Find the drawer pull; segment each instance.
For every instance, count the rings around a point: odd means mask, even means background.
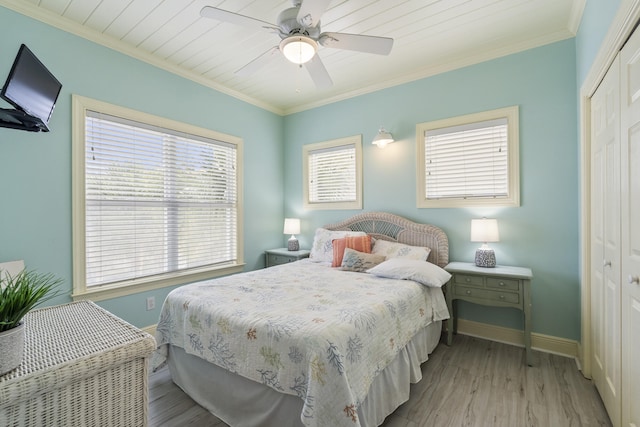
[[[639,276],[635,276],[629,275],[628,278],[628,282],[629,284],[633,284],[635,283],[636,285],[640,284],[640,278]]]
[[[471,295],[472,292],[469,290],[467,290],[466,293],[467,295]]]
[[[505,285],[505,283],[501,281],[500,283],[499,281],[499,286],[504,287]]]
[[[501,295],[499,296],[500,300],[504,300],[505,298],[505,296],[503,295]]]
[[[466,278],[466,282],[470,282],[472,280],[470,278]]]

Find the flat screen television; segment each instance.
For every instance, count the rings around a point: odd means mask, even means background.
[[[49,131],[47,125],[50,119],[62,86],[49,70],[44,66],[27,46],[22,44],[19,49],[7,79],[0,93],[1,97],[29,117],[22,117],[16,114],[12,116],[18,119],[26,126],[36,126],[40,130]]]

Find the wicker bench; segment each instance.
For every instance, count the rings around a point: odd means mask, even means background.
[[[0,425],[5,426],[146,426],[148,417],[148,360],[155,347],[155,340],[148,334],[127,323],[91,302],[83,301],[31,311],[25,318],[25,349],[22,363],[17,369],[0,377]]]

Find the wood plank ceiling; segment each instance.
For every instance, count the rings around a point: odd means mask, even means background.
[[[317,89],[305,69],[289,62],[277,52],[270,62],[253,75],[247,77],[234,75],[235,71],[279,43],[280,39],[276,34],[201,17],[200,10],[205,6],[213,6],[275,24],[279,12],[293,5],[289,0],[0,0],[1,5],[118,50],[280,114],[286,114],[402,83],[575,36],[586,0],[332,0],[321,21],[321,30],[391,37],[395,42],[390,55],[385,56],[321,47],[318,53],[334,83],[330,89]]]

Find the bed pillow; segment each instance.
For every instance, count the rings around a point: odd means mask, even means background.
[[[321,262],[332,263],[333,257],[332,240],[342,238],[348,236],[363,236],[367,234],[363,232],[345,231],[333,231],[322,228],[318,228],[315,233],[314,239],[310,253],[310,260],[316,262]]]
[[[436,265],[428,262],[403,258],[391,258],[372,268],[366,271],[369,273],[379,277],[412,280],[429,287],[441,287],[448,282],[451,276],[447,271]]]
[[[365,272],[368,270],[385,261],[385,256],[362,252],[353,249],[345,248],[340,270],[358,272]]]
[[[346,248],[353,249],[360,252],[371,253],[371,238],[368,234],[364,236],[349,236],[342,238],[333,240],[332,242],[333,252],[332,267],[338,267],[342,266],[343,256]]]
[[[377,239],[374,244],[371,252],[380,255],[384,255],[387,259],[394,258],[405,258],[426,261],[430,253],[431,249],[427,247],[412,246],[400,243],[392,242],[380,239]]]

